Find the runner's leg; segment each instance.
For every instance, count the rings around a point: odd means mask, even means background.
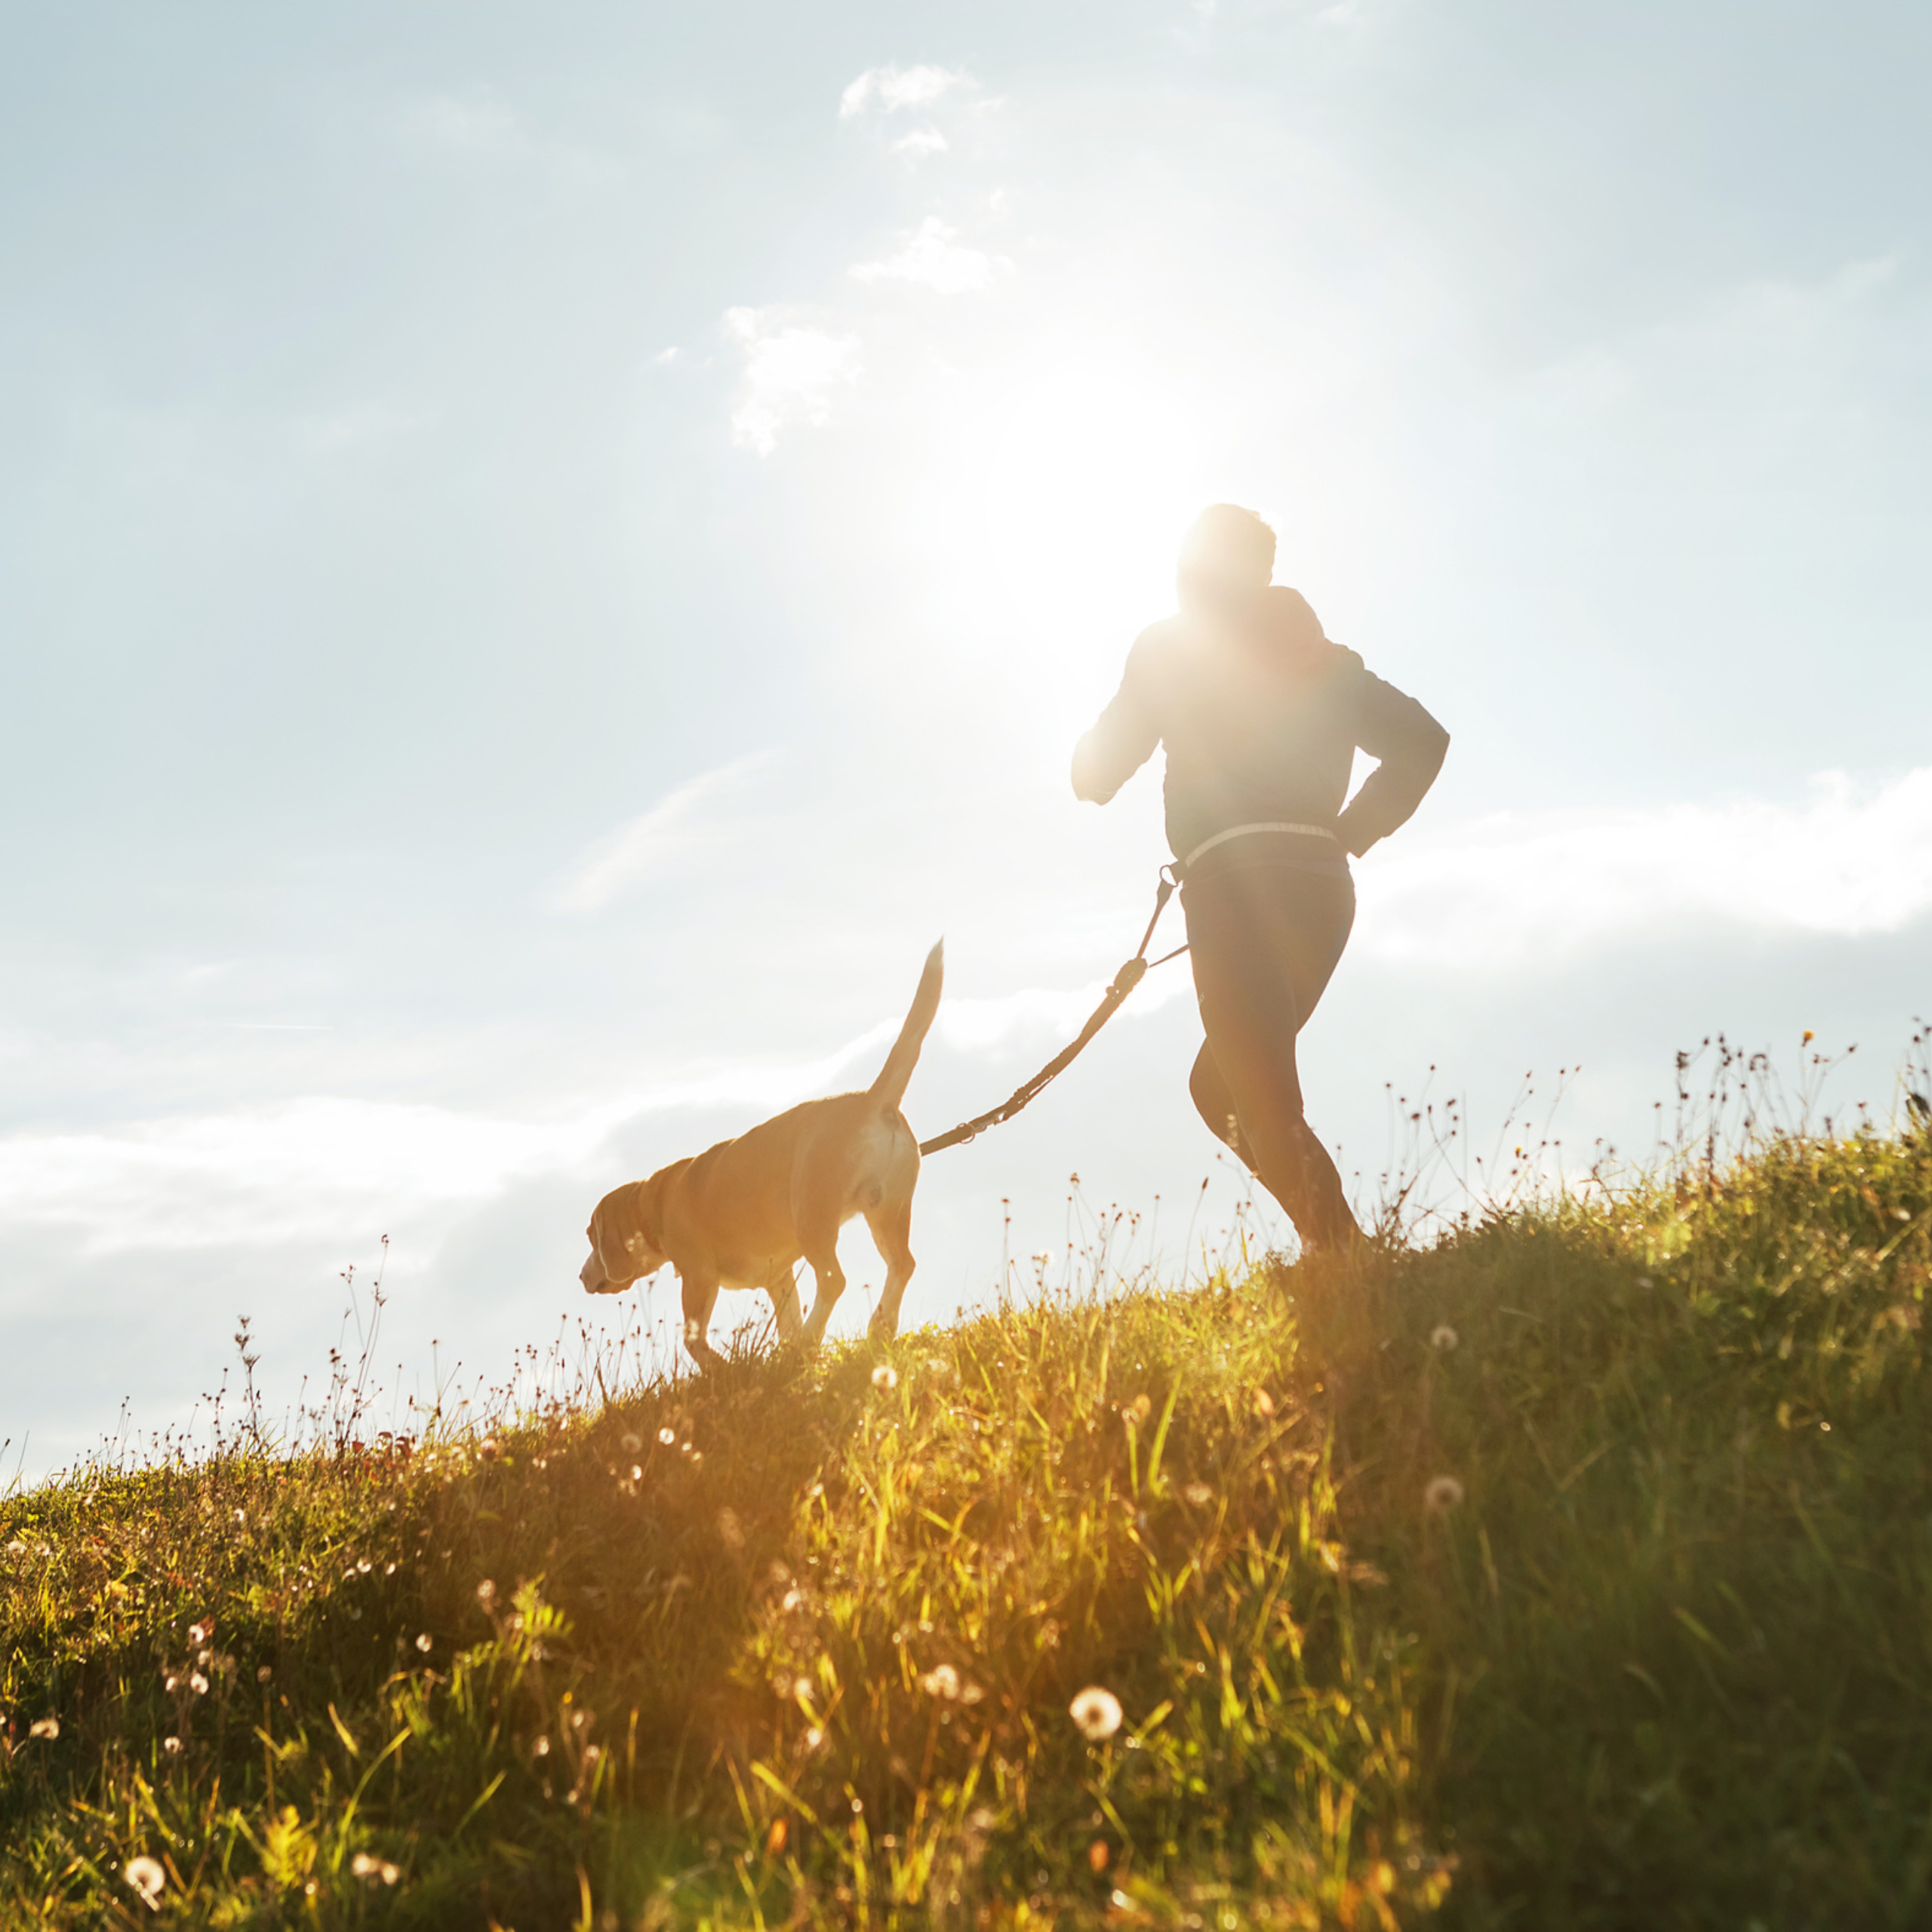
[[[1198,1112],[1215,1137],[1232,1147],[1251,1172],[1257,1171],[1252,1152],[1241,1131],[1233,1094],[1214,1057],[1212,1046],[1204,1041],[1189,1073],[1189,1091]],[[1312,934],[1303,928],[1303,940],[1290,963],[1295,994],[1297,1033],[1304,1026],[1324,991],[1340,960],[1349,927],[1344,924],[1338,940],[1331,933],[1333,916],[1312,922],[1321,929]],[[1352,924],[1352,903],[1348,921]]]
[[[1190,1071],[1189,1082],[1190,1096],[1201,1117],[1217,1139],[1231,1148],[1251,1172],[1256,1171],[1256,1161],[1241,1131],[1233,1094],[1215,1059],[1212,1048],[1204,1040]]]
[[[1183,896],[1206,1041],[1190,1077],[1190,1091],[1205,1121],[1225,1140],[1231,1112],[1238,1130],[1230,1144],[1280,1201],[1304,1240],[1318,1245],[1343,1241],[1359,1235],[1332,1158],[1306,1123],[1295,1051],[1296,1034],[1324,989],[1345,943],[1354,912],[1352,881],[1286,867],[1255,865],[1190,881]]]

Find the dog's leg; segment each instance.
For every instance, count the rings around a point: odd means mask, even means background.
[[[804,1327],[803,1340],[812,1348],[821,1344],[831,1313],[844,1290],[845,1279],[837,1254],[837,1225],[835,1220],[828,1228],[815,1229],[809,1233],[801,1227],[799,1232],[806,1260],[812,1267],[814,1277],[814,1300],[811,1312]]]
[[[896,1335],[901,1301],[916,1264],[909,1246],[911,1202],[907,1201],[889,1204],[866,1214],[867,1226],[888,1271],[880,1300],[869,1325],[869,1334],[874,1341],[891,1340]]]
[[[703,1368],[708,1371],[721,1365],[722,1358],[709,1342],[708,1329],[719,1291],[718,1282],[691,1276],[682,1276],[681,1284],[685,1341],[688,1351]]]
[[[799,1301],[792,1267],[774,1269],[764,1284],[772,1300],[777,1331],[781,1343],[789,1343],[799,1337],[802,1327]]]

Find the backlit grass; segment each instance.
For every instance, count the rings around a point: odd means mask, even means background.
[[[1775,1139],[1726,1171],[1515,1209],[1422,1249],[1389,1244],[1347,1265],[1261,1267],[1195,1294],[1134,1293],[996,1313],[874,1351],[769,1358],[428,1443],[284,1457],[244,1450],[127,1474],[85,1470],[0,1505],[1,1924],[146,1922],[137,1860],[170,1921],[207,1924],[1392,1926],[1916,1926],[1932,1918],[1932,1497],[1921,1321],[1932,1239],[1932,1151],[1921,1138]]]

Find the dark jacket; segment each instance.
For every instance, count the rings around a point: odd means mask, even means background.
[[[1165,806],[1168,837],[1177,857],[1235,826],[1276,820],[1331,828],[1346,851],[1358,855],[1409,818],[1438,773],[1449,736],[1418,702],[1368,672],[1359,655],[1327,641],[1313,611],[1297,591],[1272,586],[1237,613],[1211,622],[1177,616],[1150,626],[1131,648],[1121,687],[1075,754],[1075,785],[1079,795],[1104,803],[1161,744],[1166,747]],[[1344,809],[1356,748],[1381,761]]]

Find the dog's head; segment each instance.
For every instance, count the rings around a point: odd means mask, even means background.
[[[617,1294],[664,1266],[668,1258],[658,1244],[657,1201],[660,1175],[625,1185],[606,1195],[598,1204],[586,1231],[591,1251],[579,1275],[587,1293]]]

